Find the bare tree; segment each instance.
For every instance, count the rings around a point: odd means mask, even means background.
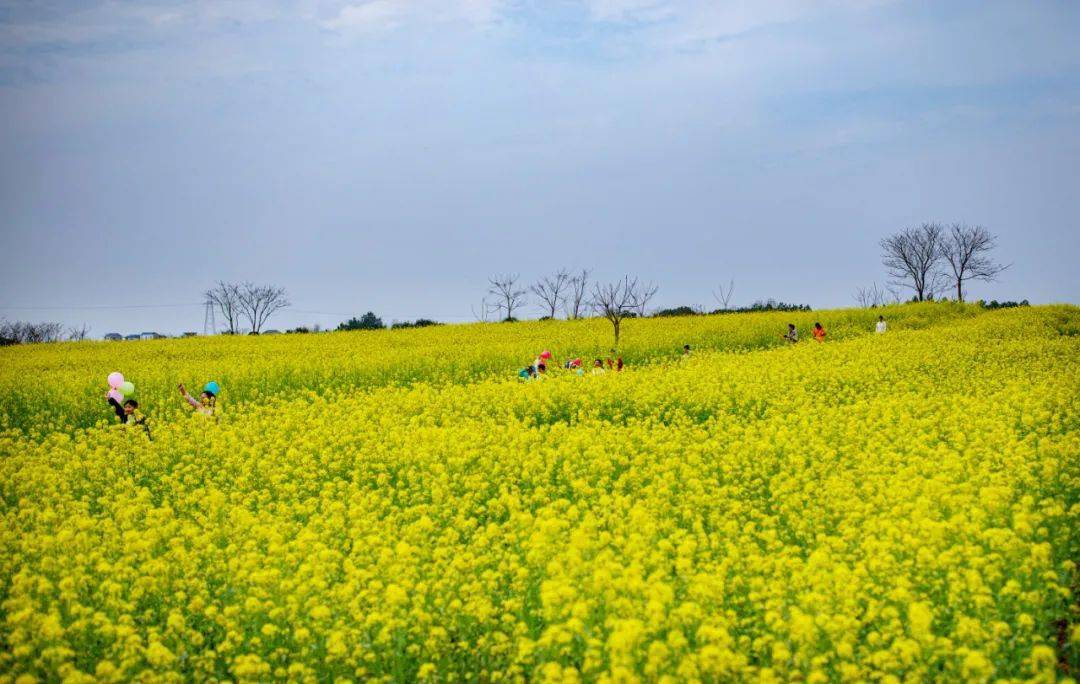
[[[536,296],[546,312],[547,317],[553,319],[562,300],[565,291],[570,285],[570,277],[566,269],[560,269],[551,277],[545,277],[529,287],[530,291]]]
[[[975,280],[986,282],[992,281],[1010,266],[996,263],[989,256],[989,252],[996,247],[996,237],[982,226],[970,226],[954,223],[943,240],[942,253],[947,270],[944,276],[948,283],[955,288],[957,301],[964,302],[964,283]]]
[[[647,307],[649,302],[655,295],[658,291],[659,287],[651,282],[647,285],[644,285],[637,289],[633,307],[637,316],[641,317],[645,317],[647,313]]]
[[[63,340],[63,327],[60,323],[52,322],[35,323],[19,321],[1,321],[0,326],[0,340],[5,344],[22,344],[55,342]]]
[[[942,293],[948,285],[943,273],[939,271],[935,271],[929,278],[926,288],[925,301],[935,301],[941,298]]]
[[[871,296],[868,288],[860,287],[856,289],[855,299],[860,308],[868,308],[872,306],[871,301]]]
[[[892,285],[886,285],[885,288],[889,296],[885,301],[890,304],[900,304],[902,301],[902,295],[900,290],[896,287]]]
[[[205,299],[219,311],[227,326],[227,334],[234,334],[238,333],[238,328],[243,309],[241,286],[234,283],[227,283],[219,280],[215,286],[207,290],[204,294]]]
[[[78,327],[69,327],[67,337],[69,341],[82,341],[88,338],[90,330],[88,326],[84,323]]]
[[[944,228],[938,223],[924,223],[916,228],[908,228],[881,241],[880,245],[883,251],[882,260],[895,284],[912,289],[915,293],[916,300],[921,301],[926,300],[928,294],[932,296],[939,275],[938,267],[942,258],[942,248],[944,236]]]
[[[587,299],[589,271],[583,268],[579,273],[570,277],[566,294],[563,301],[564,310],[568,319],[577,319],[582,317],[588,305]]]
[[[732,278],[725,290],[723,285],[718,286],[718,291],[714,291],[713,295],[717,302],[721,306],[722,310],[729,310],[730,299],[731,299],[733,292],[734,282]]]
[[[885,303],[885,297],[886,293],[875,282],[868,288],[860,287],[856,290],[855,298],[860,307],[867,308],[883,306]]]
[[[258,334],[269,318],[277,311],[290,305],[285,288],[269,285],[255,285],[251,283],[246,283],[239,287],[240,303],[240,311],[242,316],[247,319],[250,324],[252,333]]]
[[[481,306],[478,312],[474,305],[469,305],[474,318],[477,322],[481,322],[485,323],[489,321],[490,306],[488,306],[487,299],[483,298],[481,302]]]
[[[637,306],[640,296],[637,278],[632,279],[627,275],[621,280],[606,284],[596,283],[593,287],[592,298],[590,304],[597,313],[605,318],[613,325],[614,339],[614,346],[618,348],[622,322],[627,316],[632,314]]]
[[[491,310],[495,312],[505,312],[504,320],[510,320],[514,318],[514,311],[524,306],[526,302],[526,290],[518,286],[519,274],[507,274],[494,276],[488,279],[490,286],[488,292],[495,300],[491,305]]]

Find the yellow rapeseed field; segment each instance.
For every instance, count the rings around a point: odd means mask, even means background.
[[[561,358],[606,355],[610,331],[603,321],[454,326],[410,331],[113,344],[87,343],[0,350],[0,489],[0,681],[368,680],[403,681],[1053,681],[1075,675],[1080,645],[1076,592],[1080,548],[1080,309],[1040,307],[988,312],[960,304],[886,308],[890,332],[872,334],[878,310],[631,320],[624,331],[625,372],[582,376],[557,370],[541,381],[519,382],[515,373],[545,347]],[[152,442],[141,429],[108,424],[104,377],[117,368],[132,380],[151,420]],[[179,380],[196,388],[211,378],[224,387],[218,417],[194,416],[174,391]],[[787,320],[825,323],[829,341],[785,346],[779,337]],[[678,358],[683,342],[694,345],[693,357]]]

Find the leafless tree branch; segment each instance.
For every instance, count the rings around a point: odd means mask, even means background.
[[[569,319],[577,319],[583,316],[588,305],[587,299],[588,295],[589,271],[583,268],[580,272],[570,277],[567,290],[563,303],[565,313]]]
[[[32,322],[10,321],[0,321],[0,341],[4,344],[23,344],[57,342],[63,339],[63,327],[60,323],[54,322],[30,323]]]
[[[518,286],[519,274],[503,274],[489,278],[489,288],[488,292],[495,300],[491,305],[493,311],[500,315],[503,320],[509,320],[514,318],[514,311],[524,306],[526,302],[526,290]]]
[[[545,277],[529,287],[530,290],[538,299],[548,318],[554,318],[566,290],[570,285],[570,274],[564,269],[560,269],[551,277]]]
[[[996,263],[989,257],[989,253],[996,247],[996,237],[982,226],[969,226],[954,222],[942,242],[942,255],[947,268],[944,276],[949,285],[955,288],[957,301],[964,301],[964,287],[966,282],[974,280],[989,282],[994,280],[1010,266]]]
[[[944,237],[944,228],[938,223],[924,223],[918,227],[908,228],[881,241],[882,261],[895,285],[913,289],[917,301],[922,301],[933,295],[942,254],[942,244]]]
[[[721,284],[718,288],[718,290],[712,293],[717,302],[721,306],[722,310],[729,310],[730,302],[733,293],[734,283],[733,279],[731,279],[726,289]]]
[[[891,304],[900,304],[902,301],[902,294],[899,289],[892,285],[886,285],[886,290],[888,294],[887,302]]]
[[[884,306],[886,299],[886,292],[879,287],[875,281],[870,287],[859,287],[856,291],[855,298],[860,307],[865,308]]]
[[[81,341],[86,340],[89,336],[90,329],[84,322],[82,325],[77,327],[73,326],[68,328],[68,332],[67,336],[69,341]]]
[[[478,322],[488,322],[490,310],[486,297],[481,300],[481,305],[478,312],[475,305],[470,305],[470,309],[474,318]]]
[[[639,305],[641,294],[637,278],[624,277],[620,280],[605,284],[598,283],[594,284],[590,304],[597,313],[608,320],[613,325],[614,339],[614,345],[617,349],[619,343],[622,323],[625,318],[632,314]]]
[[[268,319],[277,311],[290,305],[285,288],[269,285],[255,285],[251,283],[246,283],[239,287],[240,307],[241,314],[248,320],[252,332],[258,334],[262,329]]]
[[[633,309],[639,317],[645,317],[647,314],[647,308],[648,304],[658,291],[659,286],[650,282],[649,284],[640,286],[635,294]]]
[[[242,308],[241,287],[234,283],[228,283],[219,280],[215,286],[207,290],[204,294],[206,301],[212,304],[220,313],[226,324],[228,334],[237,334]]]

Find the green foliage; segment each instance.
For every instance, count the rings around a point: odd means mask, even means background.
[[[687,316],[700,315],[702,312],[690,306],[681,306],[677,307],[665,309],[660,309],[653,314],[653,317],[664,317]]]
[[[991,300],[989,303],[981,300],[977,303],[984,308],[989,310],[1022,307],[1030,306],[1029,301],[1025,299],[1019,302],[1013,301],[1005,301],[999,302],[996,300]]]
[[[336,327],[338,331],[362,330],[372,330],[386,328],[381,318],[370,311],[358,319],[354,317]]]
[[[420,318],[413,321],[392,322],[391,329],[399,329],[420,328],[432,326],[443,325],[440,323],[430,319]]]

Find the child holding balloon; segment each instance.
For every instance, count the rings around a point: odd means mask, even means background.
[[[212,381],[205,385],[199,399],[196,399],[188,393],[183,383],[179,384],[178,388],[181,394],[188,403],[197,412],[209,416],[213,416],[216,406],[216,395],[220,389],[216,382]]]
[[[118,372],[109,373],[108,380],[110,388],[106,395],[108,403],[113,409],[120,423],[127,425],[137,425],[143,428],[148,438],[152,440],[147,418],[138,410],[139,404],[132,396],[136,390],[133,383],[125,380],[122,374]]]
[[[125,398],[129,397],[134,394],[135,388],[134,384],[125,380],[123,375],[118,372],[113,372],[108,375],[107,379],[110,389],[106,394],[108,404],[113,408],[114,412],[121,423],[125,423],[129,422],[130,411],[125,411],[125,406],[129,403],[134,403],[134,400],[125,401]]]

